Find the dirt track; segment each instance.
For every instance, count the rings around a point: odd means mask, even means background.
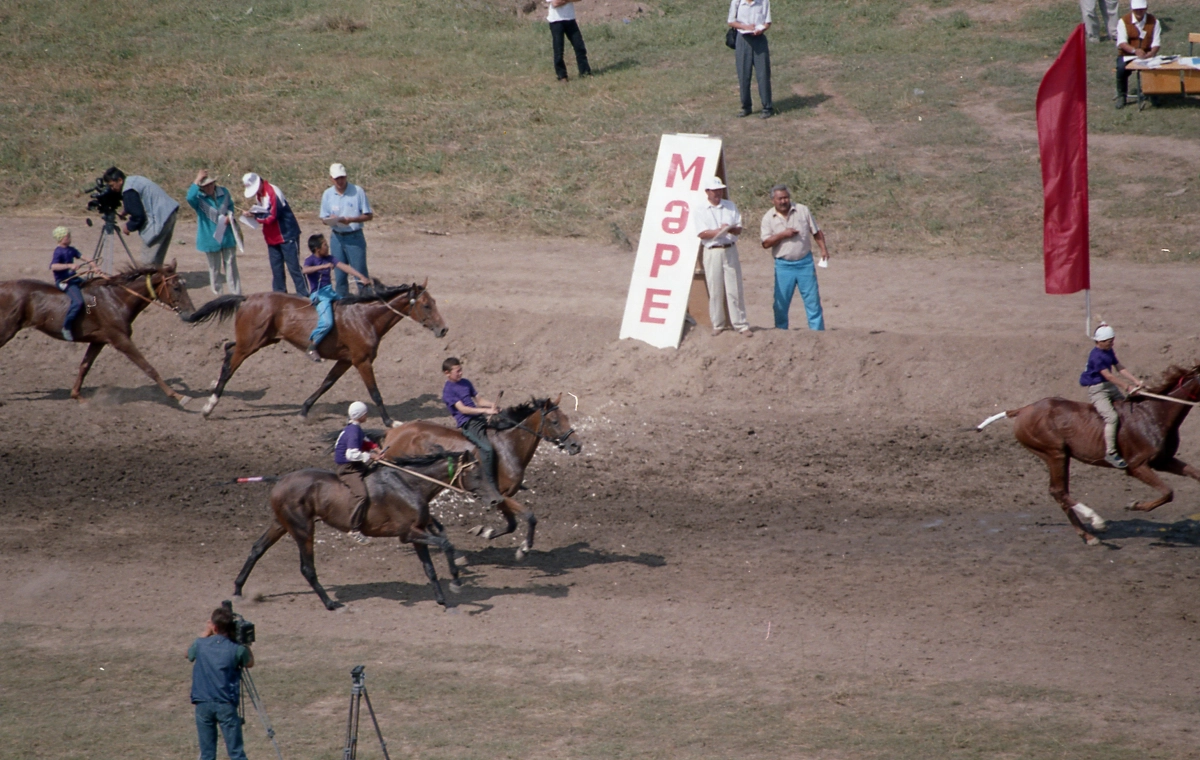
[[[382,540],[362,549],[322,527],[316,563],[321,580],[348,609],[329,615],[308,591],[287,539],[264,558],[248,582],[244,611],[262,630],[326,641],[370,640],[383,647],[494,646],[538,656],[574,652],[648,658],[668,673],[697,660],[737,663],[764,677],[814,669],[864,676],[892,673],[918,683],[973,682],[1059,690],[1075,696],[1070,708],[1098,738],[1119,736],[1162,757],[1193,757],[1200,633],[1196,603],[1200,486],[1174,478],[1176,502],[1133,519],[1120,508],[1149,489],[1111,472],[1075,467],[1072,492],[1113,522],[1103,548],[1084,547],[1046,493],[1045,469],[1013,441],[1003,421],[980,435],[968,429],[992,412],[1054,394],[1084,399],[1075,381],[1086,355],[1081,297],[1045,297],[1038,265],[974,260],[902,260],[837,251],[821,283],[830,332],[770,331],[770,266],[762,251],[742,251],[753,338],[691,334],[677,352],[615,340],[633,255],[576,241],[434,238],[376,227],[369,236],[371,272],[389,282],[428,278],[451,333],[442,341],[406,321],[386,339],[376,370],[384,399],[397,419],[442,418],[440,361],[457,354],[483,395],[559,395],[587,446],[578,458],[543,449],[531,468],[526,499],[541,517],[536,551],[516,564],[508,537],[488,546],[464,530],[480,521],[476,504],[441,503],[456,544],[472,558],[472,572],[451,616],[435,606],[415,558]],[[327,462],[321,435],[337,428],[346,403],[366,396],[352,372],[319,403],[307,425],[293,414],[324,373],[292,348],[270,348],[245,363],[211,420],[174,408],[136,368],[114,353],[103,352],[85,385],[86,404],[66,399],[82,349],[27,331],[0,350],[0,421],[10,440],[1,455],[0,623],[53,653],[130,623],[166,642],[187,641],[230,587],[252,541],[266,525],[265,486],[217,486],[234,475],[270,474]],[[1117,326],[1119,356],[1138,373],[1200,359],[1194,306],[1200,268],[1098,262],[1093,268],[1094,310]],[[175,387],[199,399],[216,375],[229,325],[191,327],[152,309],[135,324],[136,344]],[[0,279],[46,276],[51,220],[8,219]],[[180,227],[176,250],[197,304],[210,297],[190,229]],[[259,240],[240,261],[248,291],[264,289],[270,280]],[[1200,439],[1187,422],[1180,458],[1200,461]]]

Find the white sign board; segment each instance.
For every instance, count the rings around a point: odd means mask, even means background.
[[[703,181],[717,174],[721,158],[722,139],[698,135],[663,135],[660,146],[620,333],[620,339],[635,338],[660,348],[679,347],[699,244],[692,222],[692,210],[708,202],[702,187]]]

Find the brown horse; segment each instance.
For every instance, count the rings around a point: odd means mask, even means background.
[[[96,277],[81,288],[87,310],[74,324],[75,341],[88,343],[71,396],[78,401],[84,379],[104,345],[110,345],[123,354],[146,374],[171,398],[182,406],[188,399],[168,386],[156,370],[141,354],[131,340],[131,326],[134,319],[151,303],[158,301],[177,312],[185,319],[194,308],[186,288],[178,277],[174,260],[170,265],[126,271],[112,277]],[[33,327],[56,339],[63,340],[61,331],[69,302],[68,296],[53,285],[36,280],[17,280],[0,283],[0,346],[4,345],[22,329]]]
[[[1088,520],[1096,531],[1103,531],[1108,526],[1097,513],[1069,495],[1069,463],[1072,458],[1093,466],[1110,467],[1104,458],[1103,420],[1091,405],[1059,398],[1046,398],[1027,406],[996,415],[978,426],[978,431],[1001,417],[1015,418],[1014,434],[1018,441],[1044,461],[1050,473],[1050,494],[1057,500],[1081,538],[1090,545],[1100,544],[1099,539],[1084,528],[1080,517]],[[1173,491],[1154,471],[1161,471],[1200,480],[1200,471],[1175,457],[1179,444],[1179,428],[1193,405],[1136,396],[1114,404],[1121,418],[1117,445],[1129,465],[1125,473],[1160,491],[1161,497],[1150,502],[1136,502],[1127,508],[1138,511],[1149,511],[1173,500]],[[1188,369],[1173,366],[1168,369],[1160,386],[1148,390],[1186,402],[1196,402],[1200,395],[1200,369],[1199,365]]]
[[[245,583],[259,558],[286,534],[290,534],[299,546],[301,572],[329,611],[343,606],[330,598],[318,580],[314,563],[314,530],[318,520],[342,532],[349,531],[353,502],[349,491],[332,472],[307,468],[283,476],[271,491],[270,502],[274,517],[273,522],[256,542],[235,582],[234,595],[240,597]],[[427,547],[432,546],[442,549],[446,556],[452,578],[450,588],[457,591],[461,586],[454,558],[454,548],[444,536],[442,526],[430,515],[427,482],[410,474],[388,469],[375,469],[365,478],[370,500],[362,531],[366,535],[376,537],[398,537],[401,544],[412,543],[431,584],[436,601],[444,606],[445,600]],[[455,456],[440,452],[429,456],[399,460],[398,464],[429,477],[446,477],[448,469],[462,467],[462,455]],[[473,468],[467,468],[462,478],[472,487],[477,487]]]
[[[555,399],[534,399],[529,402],[504,409],[490,419],[488,435],[496,449],[497,479],[500,491],[505,498],[498,507],[506,520],[506,528],[502,530],[476,528],[471,531],[488,540],[515,532],[518,516],[526,522],[527,536],[515,553],[519,561],[532,549],[537,519],[533,512],[512,498],[520,488],[526,469],[541,441],[546,440],[574,456],[582,450],[582,445],[567,416],[558,406],[561,395]],[[434,423],[414,421],[388,431],[381,445],[382,454],[389,457],[430,455],[443,451],[459,452],[474,451],[474,447],[459,431]],[[435,486],[429,498],[442,489]]]
[[[373,366],[383,336],[407,315],[441,338],[449,331],[424,283],[387,287],[377,281],[374,293],[341,299],[335,303],[334,327],[317,347],[322,358],[336,360],[319,387],[303,404],[299,415],[305,418],[313,405],[352,365],[357,369],[385,424],[390,428],[394,424],[378,391]],[[201,411],[205,417],[211,414],[232,375],[247,358],[262,348],[285,340],[303,351],[317,320],[316,310],[306,298],[264,291],[248,296],[224,296],[209,301],[184,320],[193,323],[204,322],[216,317],[223,321],[236,313],[235,341],[226,343],[224,361],[212,395]]]

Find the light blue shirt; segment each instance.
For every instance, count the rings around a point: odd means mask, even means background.
[[[770,0],[731,0],[727,22],[736,22],[758,26],[771,23]],[[751,32],[738,29],[739,34],[750,34]]]
[[[330,186],[323,192],[320,211],[320,218],[325,219],[341,217],[353,217],[373,213],[365,193],[360,187],[352,183],[347,183],[345,193],[339,193],[335,186]],[[330,227],[335,232],[344,233],[362,230],[362,223],[356,222],[348,225],[335,224]]]

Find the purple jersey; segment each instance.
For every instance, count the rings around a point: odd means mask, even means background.
[[[360,460],[351,460],[346,458],[346,451],[351,450],[362,451],[365,439],[365,435],[358,423],[348,423],[339,436],[335,445],[335,462],[340,465]]]
[[[455,404],[460,401],[471,407],[477,407],[475,399],[476,391],[470,381],[461,378],[458,382],[446,381],[443,391],[443,400],[453,415],[459,427],[463,426],[470,420],[470,415],[463,414],[455,408]]]
[[[306,276],[310,293],[315,293],[323,286],[329,286],[331,282],[332,269],[324,269],[319,271],[307,273]],[[302,264],[306,267],[317,266],[332,263],[332,259],[327,257],[323,258],[313,254],[306,258]]]
[[[82,254],[72,246],[58,246],[54,251],[52,257],[51,265],[58,264],[68,264],[78,259],[83,259]],[[68,270],[53,270],[56,285],[57,284],[77,276],[75,272]]]
[[[1101,369],[1116,372],[1115,367],[1120,363],[1112,349],[1106,350],[1096,347],[1091,350],[1085,371],[1080,375],[1080,385],[1087,387],[1108,381],[1100,374]]]

